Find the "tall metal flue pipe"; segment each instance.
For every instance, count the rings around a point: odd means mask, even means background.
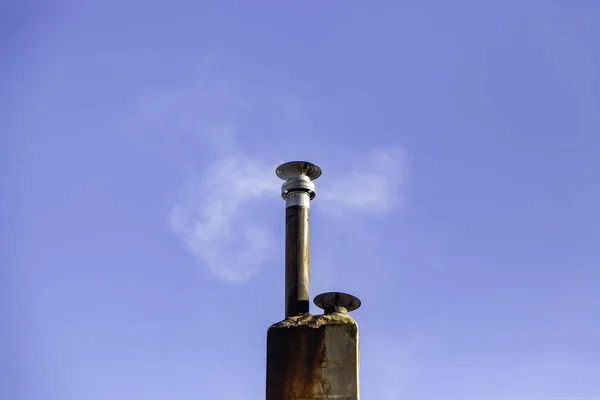
[[[285,267],[285,317],[288,318],[309,313],[310,242],[310,202],[315,196],[315,185],[313,181],[321,175],[321,169],[315,164],[303,161],[292,161],[280,165],[276,171],[277,176],[285,181],[281,189],[282,198],[286,201]]]

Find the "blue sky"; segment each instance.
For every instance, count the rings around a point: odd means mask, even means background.
[[[491,399],[495,400],[600,399],[600,183],[600,3],[589,1],[489,1],[483,2],[225,1],[15,2],[0,5],[0,146],[1,150],[0,237],[2,348],[0,355],[4,398],[47,400],[264,399],[266,328],[283,317],[283,261],[284,207],[274,169],[280,162],[297,159],[313,160],[323,168],[312,210],[311,295],[338,289],[360,296],[364,306],[353,314],[361,329],[361,390],[364,399],[399,400]]]

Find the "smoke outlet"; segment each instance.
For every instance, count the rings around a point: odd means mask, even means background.
[[[324,310],[324,314],[341,313],[347,313],[355,310],[359,308],[362,302],[356,297],[352,295],[340,292],[326,292],[315,297],[314,302],[315,305]]]

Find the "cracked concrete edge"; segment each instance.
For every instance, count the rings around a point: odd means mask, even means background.
[[[357,326],[356,322],[348,313],[333,313],[329,314],[314,315],[309,314],[291,317],[272,325],[269,329],[278,328],[287,328],[299,326],[305,326],[316,329],[324,325],[352,324]]]

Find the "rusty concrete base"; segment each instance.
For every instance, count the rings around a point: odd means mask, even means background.
[[[306,315],[290,318],[273,325],[269,328],[267,338],[267,377],[266,400],[314,400],[318,399],[359,400],[359,355],[358,326],[349,314],[334,313],[325,315]]]

